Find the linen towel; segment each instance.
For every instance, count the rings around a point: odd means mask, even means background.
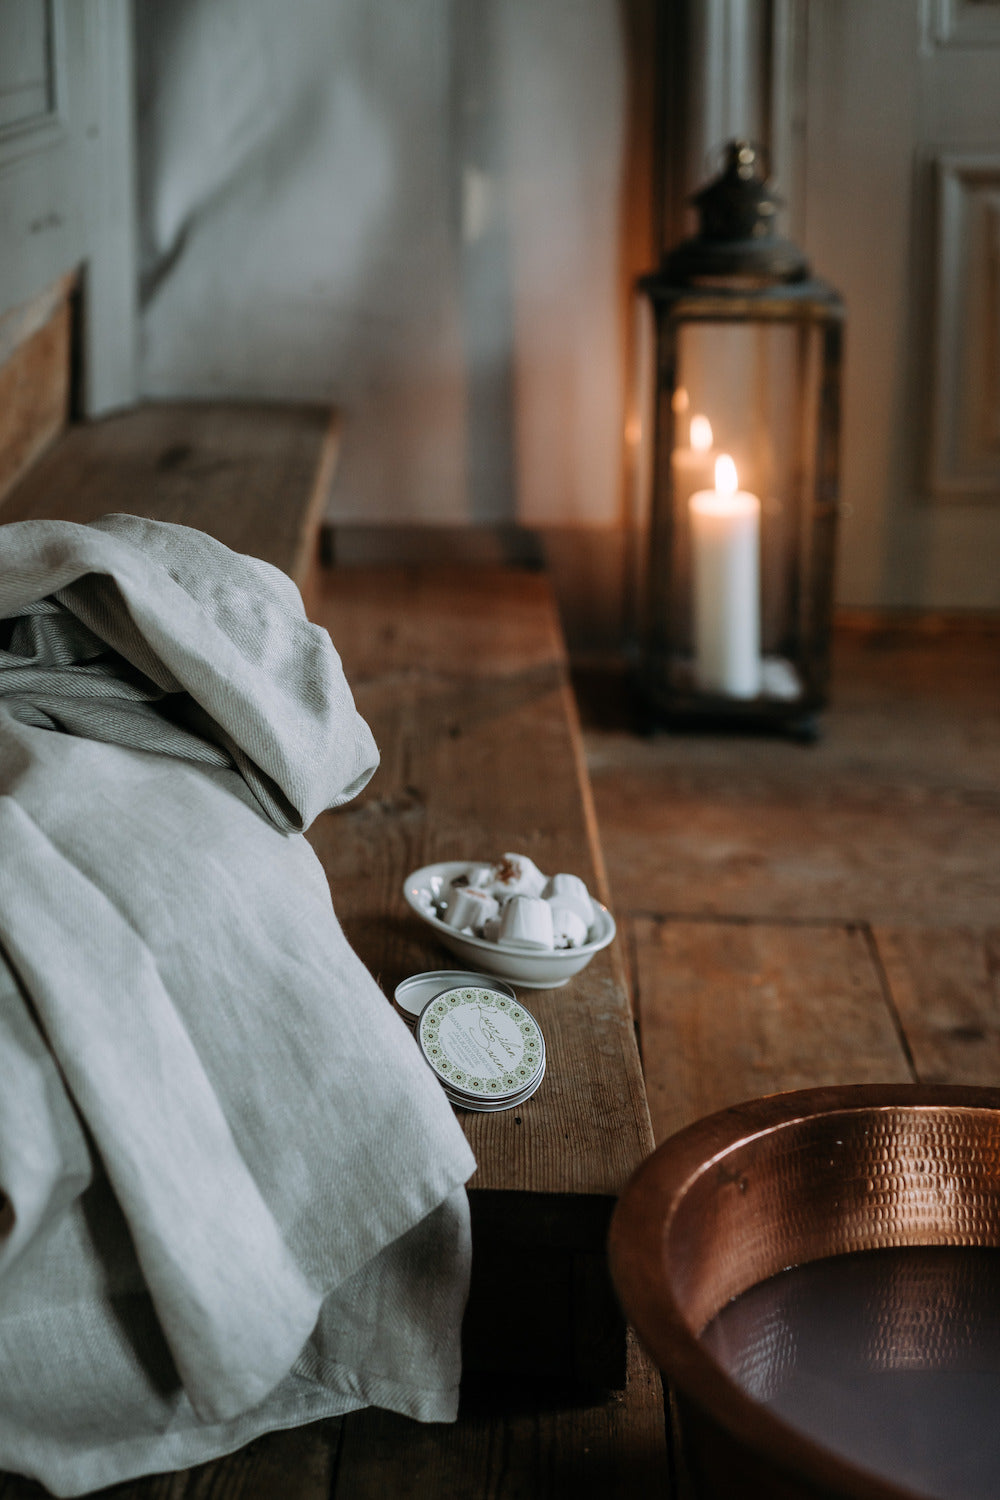
[[[378,765],[374,740],[356,708],[330,637],[306,620],[296,587],[280,572],[188,528],[113,515],[89,526],[45,520],[0,526],[0,1467],[30,1474],[64,1496],[229,1452],[261,1432],[376,1403],[425,1421],[454,1418],[470,1250],[464,1184],[476,1165],[444,1094],[337,924],[323,871],[299,830],[361,789]]]

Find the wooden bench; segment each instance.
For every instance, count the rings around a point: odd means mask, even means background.
[[[609,902],[560,627],[549,585],[541,573],[500,567],[328,568],[319,563],[320,524],[335,460],[336,432],[326,413],[310,407],[168,406],[144,408],[92,426],[72,428],[0,506],[0,521],[47,515],[82,521],[119,509],[200,527],[236,549],[266,557],[296,578],[313,618],[329,629],[382,753],[382,766],[358,800],[319,819],[310,832],[347,936],[388,994],[408,973],[459,965],[405,906],[401,885],[412,868],[443,858],[487,858],[511,849],[529,854],[544,871],[571,870]],[[547,1038],[548,1070],[538,1094],[513,1111],[461,1115],[479,1166],[470,1186],[475,1272],[464,1332],[466,1375],[463,1415],[454,1427],[425,1428],[376,1410],[270,1437],[199,1471],[136,1482],[118,1495],[287,1495],[630,1495],[664,1483],[662,1399],[656,1374],[628,1338],[607,1279],[603,1242],[617,1193],[653,1144],[622,962],[616,943],[562,990],[522,993]],[[18,1500],[32,1490],[14,1478],[0,1482],[0,1500]]]
[[[127,512],[195,527],[211,534],[235,550],[261,556],[288,572],[303,589],[316,554],[318,532],[335,467],[339,425],[329,411],[313,406],[175,403],[145,406],[99,422],[70,426],[0,504],[0,522],[52,516],[84,524],[108,513]]]
[[[383,752],[381,769],[351,808],[320,818],[309,835],[330,877],[335,905],[350,940],[389,993],[408,973],[461,965],[406,911],[401,888],[409,871],[436,860],[490,858],[510,849],[528,854],[542,870],[578,872],[603,899],[607,894],[559,628],[547,582],[541,575],[496,568],[451,568],[330,571],[321,578],[313,612],[339,646],[358,704]],[[470,1368],[553,1375],[603,1387],[625,1385],[625,1336],[606,1275],[604,1245],[611,1208],[626,1178],[651,1145],[641,1075],[619,951],[606,950],[562,990],[521,992],[547,1040],[548,1071],[539,1093],[517,1110],[461,1116],[480,1167],[471,1185],[476,1279],[466,1324],[466,1363]],[[498,1340],[497,1321],[508,1315],[524,1334]]]

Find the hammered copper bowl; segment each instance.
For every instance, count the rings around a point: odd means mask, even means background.
[[[698,1339],[703,1328],[732,1298],[785,1268],[844,1253],[890,1247],[947,1245],[993,1247],[1000,1245],[1000,1089],[887,1085],[837,1087],[778,1095],[740,1105],[701,1120],[664,1143],[639,1168],[617,1204],[609,1245],[613,1280],[626,1315],[665,1377],[673,1395],[687,1484],[697,1500],[723,1500],[758,1495],[780,1500],[850,1497],[854,1500],[912,1500],[912,1492],[853,1466],[766,1410],[730,1378]],[[918,1327],[922,1309],[899,1309],[902,1320]]]

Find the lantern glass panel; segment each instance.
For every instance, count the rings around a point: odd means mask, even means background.
[[[683,297],[653,301],[657,319],[657,378],[651,504],[647,560],[647,674],[652,695],[669,711],[699,710],[785,716],[819,707],[825,694],[835,501],[836,391],[839,374],[839,304],[831,304],[828,315],[815,299],[771,294],[743,316],[726,316],[726,301],[701,294],[685,309]],[[733,541],[741,555],[706,560],[705,506],[691,496],[716,489],[716,460],[725,453],[734,461],[739,491],[746,492],[753,534]],[[752,658],[758,665],[715,668],[706,639],[721,634],[725,661]],[[708,522],[717,538],[726,518]]]
[[[679,324],[675,385],[662,387],[659,400],[671,408],[660,413],[661,431],[673,430],[673,442],[660,445],[658,483],[660,494],[671,493],[673,544],[669,584],[670,635],[682,674],[693,658],[694,600],[692,595],[691,496],[697,490],[715,490],[715,459],[726,453],[734,460],[739,488],[759,498],[759,639],[763,656],[796,660],[802,627],[801,579],[808,576],[809,510],[815,487],[815,409],[820,367],[818,329],[808,324]]]

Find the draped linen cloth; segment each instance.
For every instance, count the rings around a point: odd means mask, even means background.
[[[476,1165],[442,1090],[339,927],[323,871],[301,832],[319,812],[349,800],[371,777],[379,759],[328,634],[307,621],[296,588],[282,573],[188,528],[118,514],[86,526],[47,520],[0,525],[0,1467],[31,1475],[62,1496],[216,1457],[262,1433],[373,1403],[430,1422],[454,1419],[470,1252],[465,1182]]]

